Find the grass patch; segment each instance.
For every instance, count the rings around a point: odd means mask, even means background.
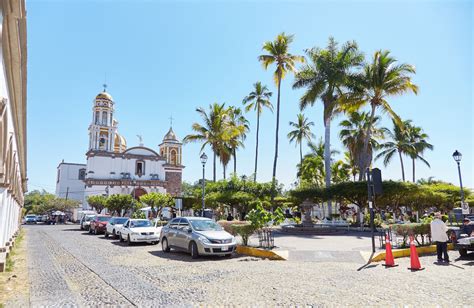
[[[20,245],[24,238],[24,230],[22,229],[20,229],[20,231],[17,237],[16,238],[15,245],[12,249],[8,255],[6,259],[5,270],[7,272],[12,272],[14,267],[15,262],[13,259],[13,258],[16,254],[16,247],[18,247]]]

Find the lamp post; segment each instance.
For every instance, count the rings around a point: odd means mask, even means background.
[[[200,157],[201,162],[203,167],[202,188],[202,217],[204,217],[205,203],[205,165],[207,161],[208,158],[206,154],[204,152]]]
[[[452,155],[457,164],[458,168],[458,172],[460,184],[460,188],[461,192],[460,191],[461,197],[461,207],[465,206],[464,205],[464,193],[462,183],[461,171],[460,166],[460,162],[462,158],[462,154],[458,151],[456,150]]]

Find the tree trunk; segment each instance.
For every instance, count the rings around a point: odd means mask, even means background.
[[[366,169],[370,166],[368,150],[369,145],[369,141],[371,137],[373,120],[375,115],[376,108],[376,104],[371,104],[371,112],[369,122],[367,129],[366,134],[364,141],[363,152],[359,154],[363,157],[362,161],[363,163],[361,167],[360,165],[359,181],[361,181],[365,179],[366,171]]]
[[[276,192],[275,189],[277,163],[278,155],[278,145],[279,137],[278,139],[279,128],[280,106],[281,76],[279,73],[278,77],[278,81],[277,102],[277,117],[276,121],[275,142],[275,151],[273,167],[272,180],[271,202],[271,203],[273,207],[273,204]]]
[[[402,174],[402,181],[405,182],[404,164],[403,163],[402,154],[400,150],[398,150],[399,157],[400,159]]]
[[[214,151],[213,160],[213,181],[216,182],[216,154]]]
[[[223,178],[225,181],[226,177],[226,166],[227,165],[223,164]]]
[[[412,167],[413,179],[413,183],[415,183],[415,159],[412,158]]]
[[[236,153],[236,149],[233,149],[234,170],[233,169],[234,175],[237,175],[236,168],[237,170],[237,164]]]
[[[331,120],[329,116],[325,121],[324,126],[325,124],[325,135],[324,154],[325,176],[325,180],[326,188],[329,188],[331,183],[331,160],[330,139],[330,124]],[[328,200],[328,210],[329,218],[332,213],[332,204],[331,200]]]
[[[254,177],[254,182],[256,182],[257,174],[257,167],[258,155],[259,137],[259,121],[260,115],[257,109],[257,125],[256,138],[256,142],[255,159]]]
[[[300,167],[302,164],[303,157],[302,154],[302,142],[300,142],[299,146],[300,144]]]

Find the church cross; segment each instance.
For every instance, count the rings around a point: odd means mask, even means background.
[[[174,118],[173,119],[172,115],[169,117],[170,121],[170,127],[172,127]]]
[[[106,92],[107,85],[105,82],[103,85],[104,88],[104,92]]]

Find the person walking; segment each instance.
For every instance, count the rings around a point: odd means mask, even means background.
[[[447,252],[447,244],[448,240],[447,231],[447,227],[445,223],[441,219],[441,213],[437,212],[435,214],[435,218],[430,225],[432,242],[433,240],[436,244],[437,248],[437,258],[438,262],[443,262],[443,255],[444,257],[444,262],[449,263],[449,256]]]

